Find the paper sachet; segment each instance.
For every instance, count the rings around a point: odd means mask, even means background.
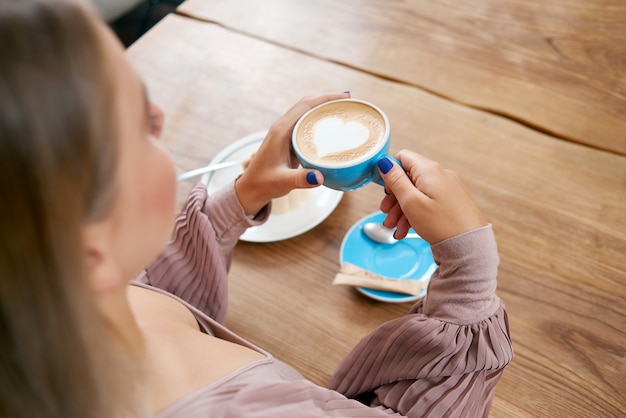
[[[427,288],[428,282],[414,280],[402,279],[388,278],[366,270],[349,263],[344,263],[335,277],[332,284],[335,285],[345,285],[369,288],[413,295],[420,295],[422,291]]]

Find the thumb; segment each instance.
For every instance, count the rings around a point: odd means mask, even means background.
[[[414,193],[416,189],[410,178],[401,166],[390,158],[383,156],[377,161],[377,165],[385,185],[386,190],[390,193],[392,193],[401,205],[404,199]]]
[[[324,178],[320,171],[301,168],[300,169],[292,170],[293,182],[293,188],[312,188],[317,187],[323,184]]]

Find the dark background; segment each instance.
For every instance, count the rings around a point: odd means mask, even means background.
[[[126,47],[132,44],[138,37],[155,24],[167,14],[173,12],[176,8],[184,0],[146,0],[134,9],[109,24],[114,31]]]

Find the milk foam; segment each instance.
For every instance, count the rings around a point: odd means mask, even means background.
[[[383,118],[376,110],[365,104],[354,102],[334,102],[322,107],[311,113],[301,122],[296,137],[299,148],[306,158],[316,163],[324,165],[340,165],[353,160],[358,161],[363,159],[385,139],[385,122]]]
[[[327,117],[318,121],[313,128],[313,136],[318,156],[322,159],[331,154],[338,153],[359,147],[365,144],[369,137],[370,133],[369,128],[359,121],[345,121],[341,118],[337,117]]]

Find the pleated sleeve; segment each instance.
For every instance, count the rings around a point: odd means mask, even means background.
[[[431,247],[438,267],[430,282],[427,295],[416,302],[406,315],[383,324],[361,340],[339,365],[325,389],[305,380],[284,380],[279,377],[267,380],[234,380],[209,387],[179,404],[187,412],[171,416],[260,417],[291,416],[312,417],[335,416],[371,417],[384,416],[431,417],[479,417],[488,415],[496,385],[513,356],[513,351],[504,303],[496,296],[496,280],[499,260],[493,231],[490,225],[444,241]],[[246,216],[231,185],[209,198],[206,189],[200,185],[193,188],[183,209],[176,221],[172,237],[161,255],[136,280],[162,289],[179,297],[218,322],[224,323],[227,305],[227,276],[236,242],[247,227],[263,223],[271,210],[267,206],[253,221]]]
[[[248,227],[261,224],[268,218],[270,210],[269,204],[253,219],[246,216],[237,198],[233,182],[209,198],[206,188],[201,183],[194,186],[190,192],[183,208],[177,217],[171,239],[158,258],[147,267],[135,280],[167,291],[186,301],[220,323],[224,323],[227,309],[228,293],[227,274],[231,264],[234,247],[241,235]]]
[[[512,360],[513,352],[505,307],[495,293],[498,259],[496,244],[490,225],[447,240],[432,246],[433,254],[439,268],[431,279],[427,295],[415,304],[407,315],[386,323],[364,338],[344,359],[327,386],[349,397],[359,399],[368,405],[388,408],[410,417],[439,417],[448,416],[471,417],[487,416],[496,384],[501,377],[504,367]]]

